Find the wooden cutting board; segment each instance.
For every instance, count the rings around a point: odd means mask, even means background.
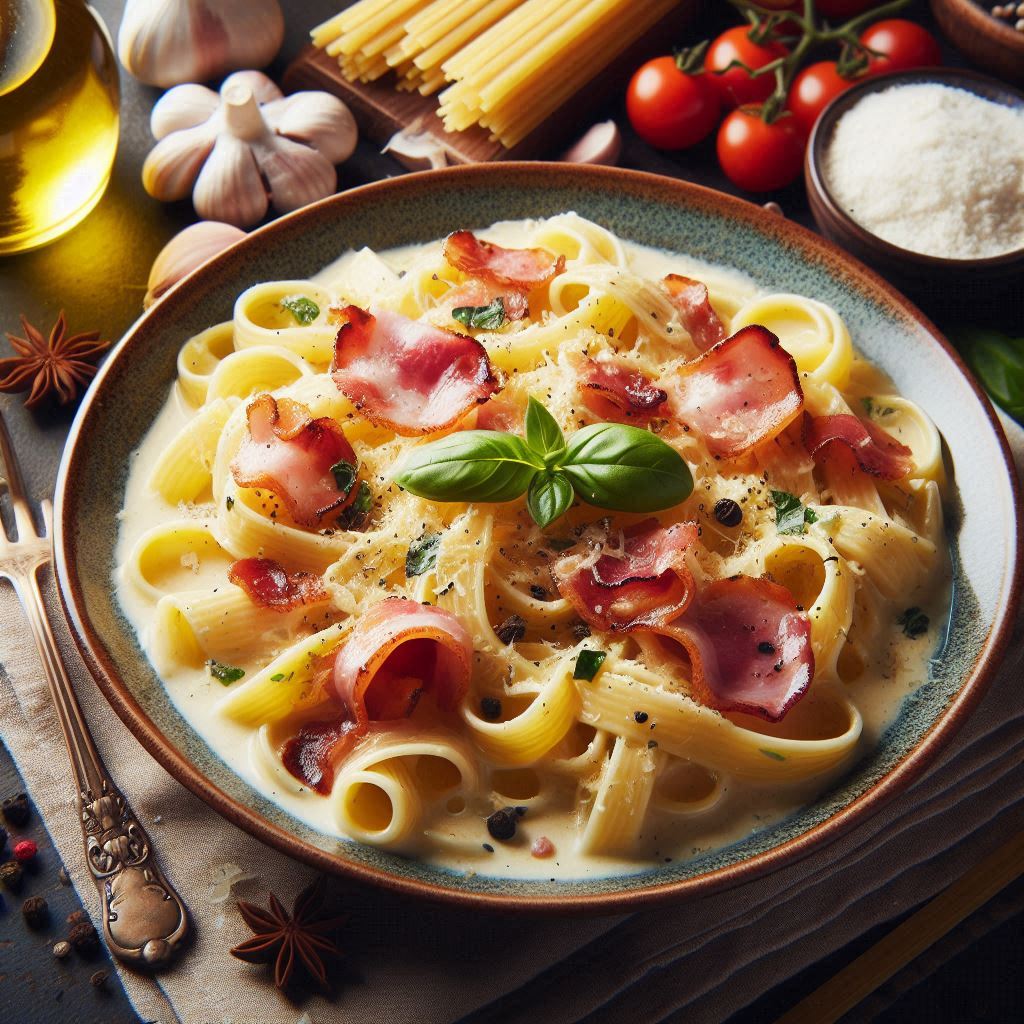
[[[594,114],[611,99],[613,93],[621,92],[633,72],[643,61],[655,55],[668,53],[686,41],[685,30],[695,19],[704,3],[700,0],[681,0],[678,6],[615,59],[587,85],[512,149],[490,139],[488,130],[476,127],[460,132],[448,133],[437,115],[437,97],[397,91],[390,74],[372,83],[348,82],[343,76],[335,58],[311,45],[304,49],[288,68],[283,79],[286,92],[317,88],[337,95],[351,108],[363,136],[383,145],[397,132],[407,128],[431,133],[445,149],[450,163],[463,163],[553,157],[583,133]]]

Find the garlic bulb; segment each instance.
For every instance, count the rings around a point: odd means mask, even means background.
[[[218,253],[246,236],[245,232],[229,224],[211,221],[200,221],[184,229],[167,242],[152,264],[148,281],[148,289],[143,302],[144,308],[148,308],[180,280]]]
[[[262,220],[271,204],[278,213],[289,212],[333,193],[338,182],[334,165],[348,158],[356,146],[357,130],[350,111],[340,100],[324,92],[299,92],[285,98],[268,77],[256,71],[240,71],[228,76],[217,93],[203,86],[188,84],[171,89],[155,105],[151,119],[152,132],[159,141],[145,161],[141,177],[148,194],[163,201],[180,200],[191,192],[195,209],[202,218],[245,227]]]
[[[271,61],[280,47],[284,33],[284,20],[278,0],[128,0],[118,35],[118,54],[125,69],[142,82],[163,87],[216,78],[236,68],[262,67]]]

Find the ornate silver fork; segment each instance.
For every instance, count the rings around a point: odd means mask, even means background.
[[[37,535],[7,429],[0,413],[0,446],[17,534],[14,541],[0,528],[0,577],[10,580],[28,618],[64,735],[78,791],[77,802],[87,864],[101,898],[104,937],[112,953],[121,960],[139,966],[157,967],[167,962],[183,944],[190,928],[185,905],[157,865],[148,835],[113,782],[96,749],[55,642],[38,583],[37,571],[52,560],[52,504],[48,499],[40,502],[45,534]]]

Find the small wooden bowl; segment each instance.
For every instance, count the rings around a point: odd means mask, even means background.
[[[932,12],[944,35],[975,64],[998,76],[1017,83],[1024,83],[1024,33],[1017,32],[1010,23],[993,17],[986,9],[973,0],[930,0]]]
[[[1024,94],[998,81],[965,69],[935,68],[893,73],[864,80],[836,97],[820,115],[809,140],[805,162],[805,178],[810,208],[820,230],[830,239],[864,262],[875,268],[904,291],[924,301],[942,303],[943,297],[969,290],[971,294],[994,298],[1020,287],[1024,276],[1024,246],[997,256],[974,259],[948,258],[923,254],[899,247],[881,238],[853,219],[832,194],[825,171],[825,155],[839,119],[867,95],[896,86],[916,84],[940,84],[969,91],[989,100],[1024,110]]]

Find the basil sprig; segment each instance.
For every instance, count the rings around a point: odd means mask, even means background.
[[[993,329],[977,327],[964,327],[950,334],[992,399],[1017,421],[1024,423],[1024,337],[1011,337]]]
[[[771,490],[771,495],[775,508],[777,530],[779,534],[803,534],[806,528],[805,524],[817,522],[818,517],[814,510],[804,506],[796,496],[788,492],[777,490]]]
[[[305,296],[291,296],[281,300],[280,305],[286,310],[291,313],[298,325],[307,326],[313,323],[320,314],[320,307],[311,299]]]
[[[496,330],[502,327],[507,321],[503,299],[499,296],[486,306],[465,306],[457,307],[452,310],[452,315],[454,319],[468,327],[486,330]]]
[[[694,484],[688,465],[674,449],[650,431],[615,423],[594,424],[574,433],[568,443],[556,421],[541,403],[530,397],[525,419],[525,437],[499,431],[481,430],[461,431],[413,449],[395,474],[395,482],[413,494],[433,501],[506,502],[527,493],[527,507],[534,521],[544,528],[567,511],[576,495],[595,506],[618,511],[645,513],[669,508],[688,498]]]

